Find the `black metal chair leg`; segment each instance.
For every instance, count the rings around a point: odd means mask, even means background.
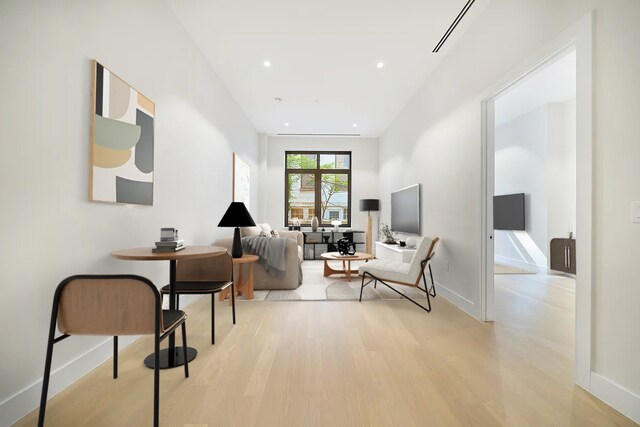
[[[176,308],[174,309],[179,310],[180,308],[179,309],[180,302],[180,294],[176,294]]]
[[[213,346],[215,343],[215,295],[213,292],[211,295],[211,342]]]
[[[426,294],[427,304],[427,306],[426,307],[422,305],[406,295],[400,292],[382,280],[378,279],[382,284],[402,297],[408,300],[419,307],[428,312],[432,311],[431,310],[431,305],[429,295],[428,291]]]
[[[435,284],[432,271],[431,264],[429,264],[429,271],[432,284],[432,292],[433,290],[432,296],[435,297],[436,295],[436,291]]]
[[[113,359],[113,378],[116,379],[118,378],[118,336],[114,336],[113,339],[113,354],[114,352]]]
[[[159,427],[159,378],[160,356],[160,339],[157,331],[155,335],[154,352],[154,408],[153,423],[154,427]]]
[[[187,342],[186,327],[186,323],[187,322],[183,321],[181,326],[182,332],[183,350],[184,364],[185,378],[189,377],[188,361],[187,350]]]
[[[231,293],[232,297],[232,308],[233,324],[236,324],[236,320],[235,303],[235,285],[233,281],[231,285],[232,291]],[[240,264],[240,268],[242,267]]]
[[[50,329],[49,337],[47,345],[47,352],[45,362],[45,366],[39,413],[38,423],[38,427],[42,427],[44,424],[44,422],[46,407],[48,390],[50,374],[51,370],[52,356],[54,342],[55,326],[55,321],[54,319]]]

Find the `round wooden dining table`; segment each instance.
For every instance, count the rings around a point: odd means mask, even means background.
[[[143,247],[117,250],[112,252],[112,256],[118,259],[138,261],[164,261],[168,260],[170,264],[169,281],[170,287],[169,302],[171,311],[176,309],[176,300],[175,289],[177,260],[193,259],[213,257],[222,255],[226,253],[227,249],[223,247],[213,246],[186,246],[185,249],[174,252],[153,252],[151,247]],[[184,364],[182,347],[175,347],[175,331],[169,335],[169,348],[161,350],[160,359],[160,369],[175,368]],[[188,361],[194,360],[197,355],[197,350],[191,347],[187,347],[187,357]],[[153,353],[146,357],[144,362],[147,367],[154,368],[154,357]]]

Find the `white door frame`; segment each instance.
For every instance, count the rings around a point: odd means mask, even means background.
[[[592,131],[592,38],[593,15],[591,11],[544,48],[503,79],[500,84],[493,87],[483,94],[481,106],[482,116],[482,175],[481,186],[482,202],[481,259],[480,295],[481,307],[481,321],[494,321],[494,289],[493,285],[494,245],[493,234],[494,158],[495,153],[494,130],[494,110],[496,97],[569,50],[576,49],[576,161],[577,165],[576,206],[577,217],[576,222],[576,262],[575,365],[574,378],[576,383],[587,390],[591,390],[592,354],[592,234],[593,154]]]

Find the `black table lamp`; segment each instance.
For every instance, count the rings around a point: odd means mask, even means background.
[[[359,203],[360,211],[368,211],[366,229],[366,247],[365,251],[370,254],[372,254],[372,220],[370,212],[373,211],[379,211],[379,199],[361,199]]]
[[[243,254],[239,227],[254,226],[256,225],[250,214],[246,208],[243,202],[232,202],[223,216],[218,225],[220,227],[235,227],[232,250],[232,258],[240,258]]]

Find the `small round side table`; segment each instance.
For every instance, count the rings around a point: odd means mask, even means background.
[[[254,263],[259,260],[259,256],[251,254],[243,254],[243,256],[239,258],[233,258],[232,260],[234,265],[238,265],[238,273],[237,278],[234,278],[236,295],[243,295],[247,299],[253,299],[254,295],[254,275],[253,271]],[[228,288],[219,294],[219,301],[225,300],[230,292],[230,288]],[[247,279],[243,281],[243,267],[246,263],[248,266],[248,274]],[[229,304],[231,304],[231,300],[229,300]]]

